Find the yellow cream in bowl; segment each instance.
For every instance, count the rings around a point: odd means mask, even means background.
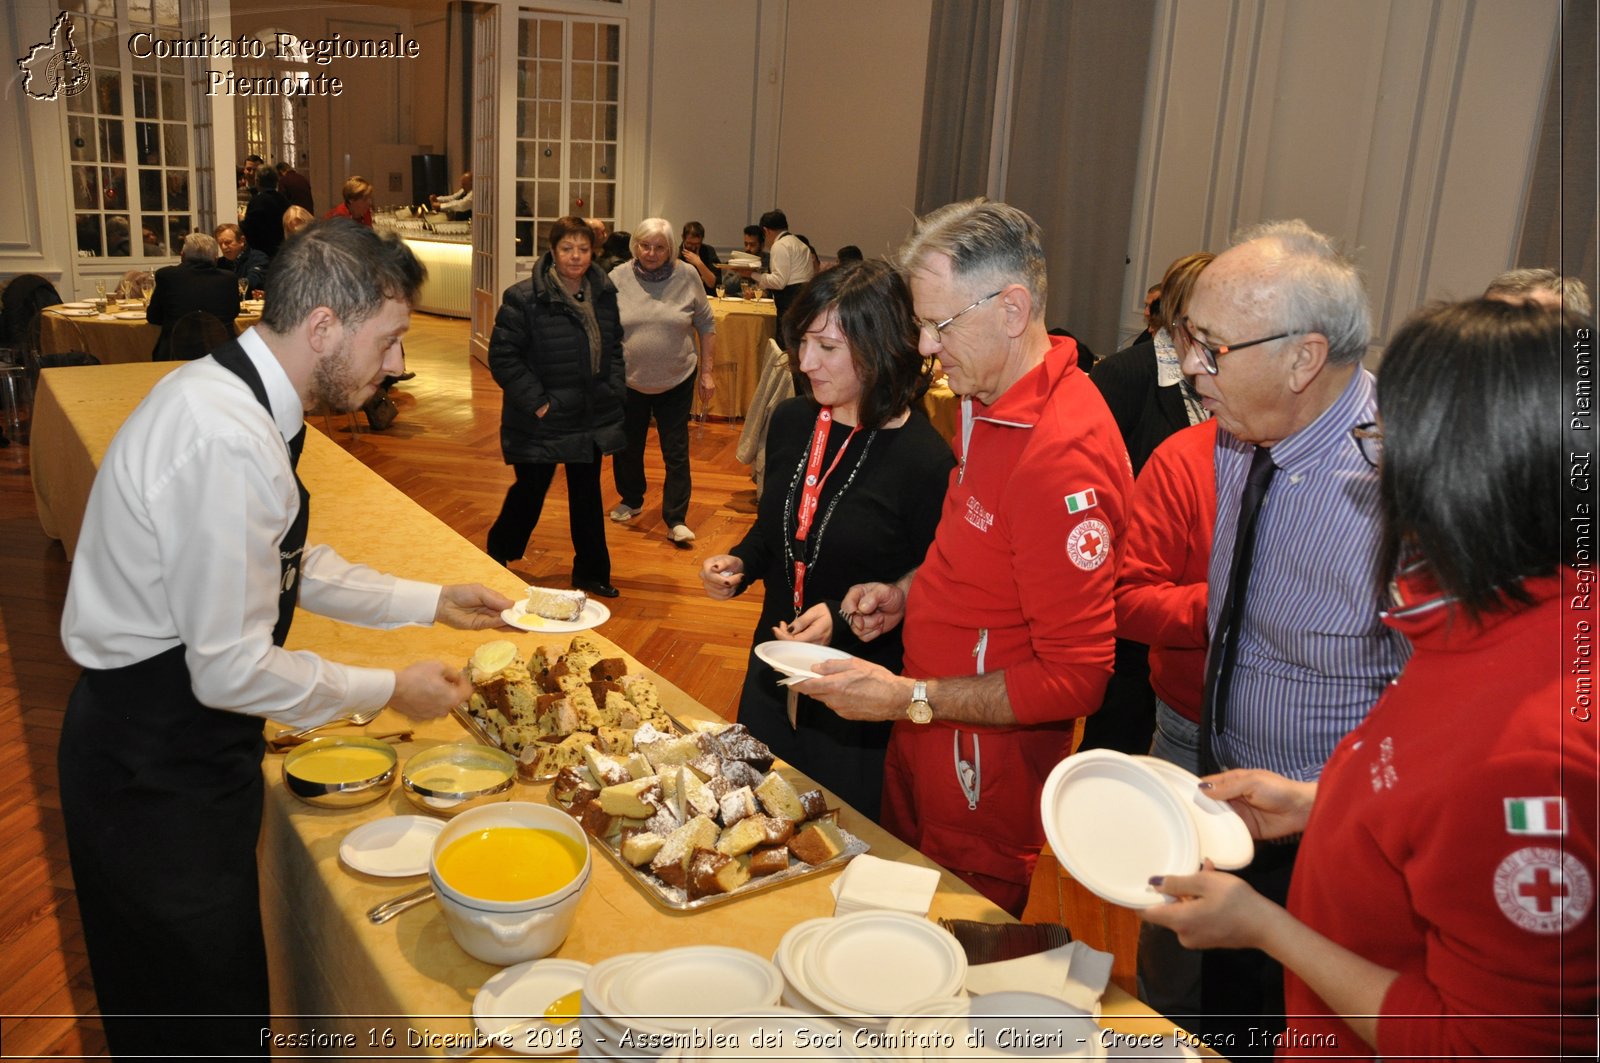
[[[490,767],[478,767],[446,762],[425,767],[417,774],[409,776],[412,784],[437,793],[463,794],[487,790],[502,784],[510,777],[505,771]]]
[[[393,766],[394,760],[378,750],[356,746],[332,746],[327,748],[310,751],[286,766],[289,773],[306,782],[328,785],[349,784],[376,778]]]
[[[546,896],[571,883],[581,870],[587,854],[581,842],[554,830],[520,827],[494,827],[472,832],[449,843],[436,858],[437,872],[446,884],[461,894],[485,900],[511,902]]]

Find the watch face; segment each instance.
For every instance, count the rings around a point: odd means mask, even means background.
[[[909,706],[907,711],[911,722],[918,724],[926,724],[932,721],[932,708],[926,701],[913,701]]]

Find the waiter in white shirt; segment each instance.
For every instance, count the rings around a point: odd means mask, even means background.
[[[471,171],[461,174],[459,190],[450,196],[429,195],[430,204],[436,209],[451,214],[465,214],[471,212],[473,197],[472,193],[473,181]]]
[[[730,267],[734,271],[746,273],[761,287],[772,291],[778,316],[782,317],[805,283],[813,278],[815,271],[811,249],[795,235],[789,232],[785,213],[780,210],[771,210],[762,215],[759,223],[764,233],[766,246],[769,252],[769,272],[759,272],[749,267]]]
[[[65,647],[85,670],[68,703],[58,765],[69,852],[94,980],[111,1052],[119,1058],[259,1055],[270,1008],[254,854],[262,816],[263,720],[300,727],[386,704],[415,719],[441,716],[471,692],[461,674],[439,662],[416,663],[398,672],[339,664],[283,647],[296,607],[377,628],[440,622],[467,629],[497,626],[509,599],[481,585],[438,586],[399,579],[345,561],[325,546],[305,547],[309,497],[294,470],[305,436],[303,410],[319,402],[338,412],[360,408],[385,376],[402,371],[400,343],[424,270],[405,246],[345,220],[312,225],[283,245],[268,274],[271,296],[259,326],[162,380],[130,416],[109,447],[89,498],[61,625]]]

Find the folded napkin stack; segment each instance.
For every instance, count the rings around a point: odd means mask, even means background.
[[[1100,999],[1106,988],[1112,968],[1113,955],[1090,948],[1081,942],[1072,942],[1043,952],[1006,961],[968,966],[965,987],[969,993],[978,994],[1012,990],[1035,992],[1057,997],[1095,1016],[1100,1016]]]
[[[938,885],[939,873],[935,869],[894,862],[864,854],[852,860],[831,887],[836,900],[835,917],[870,909],[885,909],[905,912],[920,916],[927,915]]]

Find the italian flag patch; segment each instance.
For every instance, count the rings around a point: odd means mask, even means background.
[[[1566,815],[1564,799],[1559,797],[1538,797],[1534,798],[1508,798],[1504,800],[1506,828],[1509,834],[1538,835],[1564,835],[1566,831]]]
[[[1064,500],[1069,513],[1076,514],[1098,506],[1094,489],[1088,489],[1083,491],[1066,496]]]

